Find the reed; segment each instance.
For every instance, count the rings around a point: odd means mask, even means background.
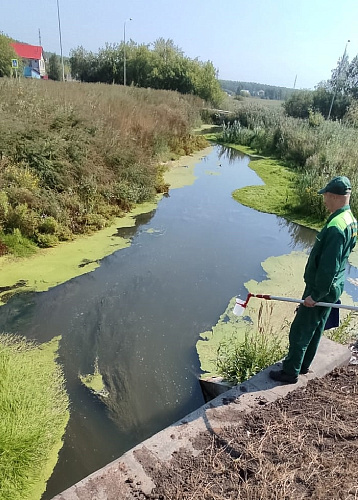
[[[318,217],[323,221],[327,215],[324,207],[322,197],[317,195],[317,191],[331,178],[338,175],[347,175],[354,186],[358,186],[358,179],[356,146],[358,139],[358,130],[349,122],[325,121],[315,113],[311,113],[308,119],[304,120],[286,116],[281,108],[270,109],[263,106],[247,104],[240,107],[231,121],[224,128],[220,140],[226,143],[248,146],[261,154],[272,156],[285,161],[287,165],[296,170],[298,178],[295,188],[298,201],[296,211],[304,215]],[[353,211],[358,215],[358,199],[353,193],[351,203]]]

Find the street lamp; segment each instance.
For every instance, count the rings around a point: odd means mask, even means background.
[[[350,41],[351,40],[347,40],[342,58],[338,68],[338,73],[337,73],[335,90],[333,94],[327,119],[328,121],[330,118],[332,109],[335,98],[337,93],[339,81],[340,76],[342,67],[346,54],[347,46]]]
[[[123,66],[124,74],[123,83],[125,87],[126,85],[126,22],[132,20],[132,18],[129,18],[124,21],[124,57]]]
[[[62,43],[61,28],[60,15],[59,0],[57,0],[57,8],[58,18],[59,36],[60,48],[62,67],[62,80],[65,81],[64,63],[63,56]]]

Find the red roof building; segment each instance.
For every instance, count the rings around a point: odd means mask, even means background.
[[[29,77],[42,78],[45,76],[45,62],[43,56],[43,49],[41,46],[37,46],[21,43],[15,42],[11,42],[11,44],[19,58],[23,59],[25,64],[24,75]]]

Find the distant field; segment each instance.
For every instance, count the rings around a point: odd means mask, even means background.
[[[239,103],[246,103],[244,104],[253,103],[259,105],[271,107],[280,107],[284,102],[283,100],[279,100],[261,99],[257,97],[244,97],[244,101],[239,101]]]
[[[257,97],[243,97],[242,101],[232,98],[234,97],[226,96],[221,104],[221,109],[230,111],[234,112],[243,106],[251,105],[256,106],[260,106],[268,108],[280,109],[284,102],[283,100],[279,100],[261,99]]]

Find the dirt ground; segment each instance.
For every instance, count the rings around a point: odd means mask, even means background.
[[[175,454],[169,465],[153,461],[152,457],[143,455],[140,462],[157,486],[149,496],[134,488],[134,498],[158,500],[225,500],[238,499],[263,500],[333,499],[348,500],[358,499],[358,364],[336,370],[322,379],[311,380],[306,387],[297,389],[284,398],[263,406],[252,413],[243,414],[240,422],[217,433],[203,432],[193,445],[200,452],[196,458],[186,452]]]

